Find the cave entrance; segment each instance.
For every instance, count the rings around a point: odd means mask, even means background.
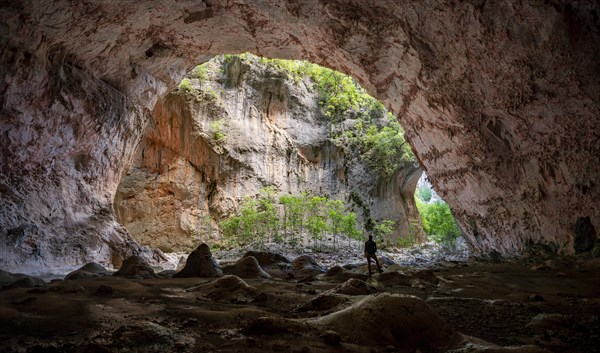
[[[304,61],[271,59],[246,54],[218,56],[190,71],[173,91],[158,101],[152,113],[153,118],[137,151],[133,166],[121,180],[114,203],[117,218],[141,244],[159,248],[165,252],[188,252],[203,241],[218,247],[253,244],[262,247],[265,242],[284,243],[321,250],[334,249],[353,239],[363,243],[371,233],[382,247],[408,246],[425,240],[413,196],[416,184],[422,172],[406,140],[398,119],[348,75]]]
[[[3,231],[0,267],[14,269],[39,265],[34,255],[39,251],[45,264],[79,263],[99,259],[110,261],[140,251],[114,217],[112,205],[119,178],[125,171],[142,134],[147,114],[161,97],[176,85],[194,62],[202,62],[216,54],[250,51],[273,57],[302,58],[349,73],[401,119],[407,138],[422,166],[451,206],[470,245],[479,252],[520,253],[528,244],[547,243],[564,253],[575,252],[574,226],[581,217],[597,225],[600,218],[598,146],[598,89],[600,41],[595,21],[597,9],[586,1],[563,5],[550,2],[531,2],[514,7],[502,2],[461,2],[445,7],[433,2],[355,1],[312,2],[223,1],[173,2],[167,6],[153,1],[123,2],[82,2],[73,7],[65,2],[7,2],[0,13],[2,50],[3,106],[1,123],[2,191],[0,221]],[[41,246],[19,247],[26,240]]]

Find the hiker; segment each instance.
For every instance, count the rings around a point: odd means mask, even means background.
[[[373,240],[373,239],[372,235],[369,235],[369,240],[365,242],[365,256],[367,259],[368,264],[369,276],[371,276],[371,258],[374,259],[378,269],[378,272],[381,273],[383,272],[378,261],[376,254],[377,248],[376,244]]]

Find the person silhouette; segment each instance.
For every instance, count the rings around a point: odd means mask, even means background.
[[[383,272],[381,268],[376,255],[377,249],[376,243],[373,239],[372,235],[369,235],[369,240],[365,242],[365,249],[364,247],[365,256],[367,259],[368,264],[369,276],[371,276],[371,259],[374,259],[378,269],[378,272],[381,273]]]

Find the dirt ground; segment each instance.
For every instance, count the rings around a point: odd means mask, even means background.
[[[600,263],[597,259],[575,260],[566,261],[524,262],[443,262],[423,270],[394,264],[369,278],[365,266],[329,269],[326,274],[291,277],[275,267],[271,267],[272,278],[241,278],[231,275],[218,278],[175,278],[129,279],[110,276],[89,279],[59,280],[31,288],[13,288],[0,291],[0,352],[456,352],[558,352],[587,353],[600,352]]]

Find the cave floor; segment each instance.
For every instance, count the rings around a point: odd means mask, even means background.
[[[36,288],[18,288],[0,291],[0,352],[261,352],[265,351],[308,352],[395,352],[398,348],[388,344],[379,345],[376,337],[371,344],[353,343],[351,338],[332,338],[315,327],[295,325],[343,309],[363,296],[336,295],[337,300],[307,307],[306,303],[341,284],[321,277],[310,281],[257,279],[243,279],[262,294],[251,298],[243,295],[218,297],[204,290],[186,291],[190,287],[209,283],[215,279],[194,278],[182,279],[126,279],[106,278],[57,281]],[[367,281],[373,291],[416,296],[424,300],[456,331],[481,343],[466,345],[451,352],[600,352],[600,263],[594,261],[557,270],[547,269],[534,270],[520,263],[496,263],[449,264],[437,267],[420,281],[411,284],[386,282],[381,275],[375,275]],[[506,350],[499,347],[535,345],[517,350]],[[257,324],[260,317],[269,317],[277,320]]]

